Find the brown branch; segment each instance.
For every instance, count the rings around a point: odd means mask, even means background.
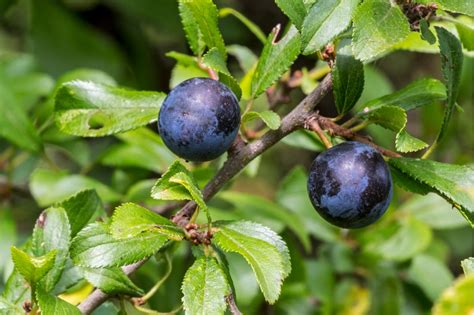
[[[239,136],[228,152],[228,158],[224,165],[214,177],[206,186],[203,191],[204,200],[209,200],[216,193],[231,179],[243,169],[247,164],[294,130],[303,127],[306,121],[315,107],[332,88],[332,81],[331,76],[329,73],[315,90],[300,102],[282,121],[280,127],[276,130],[269,131],[261,138],[249,144],[245,144]],[[84,314],[89,314],[111,296],[104,293],[96,288],[79,306],[79,310]],[[195,202],[189,202],[173,217],[173,221],[181,227],[186,227],[196,208]],[[122,268],[127,275],[132,273],[145,263],[146,259],[135,264]]]
[[[233,294],[232,293],[226,297],[226,301],[229,307],[229,309],[232,315],[243,315],[236,304],[235,298]]]
[[[386,156],[391,157],[401,157],[401,155],[397,153],[390,150],[384,148],[374,143],[369,137],[360,135],[335,123],[329,118],[321,116],[317,113],[316,113],[309,117],[305,125],[307,129],[317,132],[319,127],[327,131],[331,135],[335,135],[349,140],[353,140],[367,144],[375,148],[381,153]]]

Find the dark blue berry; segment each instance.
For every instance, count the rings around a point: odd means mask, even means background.
[[[240,121],[240,109],[238,101],[233,92],[226,86],[218,81],[206,78],[194,78],[185,81],[174,88],[166,98],[159,113],[158,124],[159,133],[167,147],[178,156],[184,159],[194,161],[208,161],[216,158],[228,150],[238,133]]]
[[[312,164],[308,180],[308,191],[312,204],[321,216],[334,225],[344,228],[361,228],[374,222],[384,214],[388,207],[392,197],[392,183],[389,168],[380,153],[368,145],[357,142],[346,142],[337,145],[318,155]]]

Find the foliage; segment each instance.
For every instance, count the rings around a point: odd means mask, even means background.
[[[140,5],[127,1],[63,1],[43,0],[41,6],[34,1],[1,1],[0,14],[4,20],[0,29],[0,290],[0,314],[79,314],[93,303],[88,297],[94,287],[109,295],[106,303],[91,306],[96,314],[125,314],[171,310],[192,314],[256,313],[289,314],[426,314],[453,314],[472,309],[473,272],[472,231],[474,224],[474,171],[471,151],[474,138],[466,131],[472,126],[472,105],[466,100],[472,92],[473,7],[461,1],[315,0],[276,0],[272,7],[288,17],[288,25],[277,24],[267,36],[255,18],[213,0],[142,1]],[[313,209],[306,192],[305,158],[362,131],[371,136],[360,138],[382,148],[397,186],[390,210],[380,221],[364,229],[345,231],[328,224]],[[155,122],[168,90],[188,78],[208,75],[231,87],[243,107],[239,139],[224,157],[198,165],[175,159],[156,132]],[[429,69],[427,77],[418,77],[418,60],[440,60],[440,69]],[[312,133],[311,122],[322,116],[337,127]],[[394,89],[385,75],[397,76],[407,68]],[[105,14],[110,20],[94,20],[94,14]],[[321,98],[332,87],[333,98]]]

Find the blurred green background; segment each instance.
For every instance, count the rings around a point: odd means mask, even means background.
[[[151,206],[156,204],[145,197],[150,185],[174,158],[161,146],[144,141],[137,145],[131,143],[141,135],[129,133],[115,138],[79,139],[61,134],[51,123],[52,93],[58,83],[81,75],[69,72],[81,68],[97,69],[107,73],[121,85],[136,89],[169,92],[170,84],[194,73],[190,70],[176,68],[174,59],[164,56],[169,50],[190,53],[182,30],[176,0],[0,0],[0,106],[18,107],[28,115],[32,127],[40,130],[44,148],[43,153],[33,153],[10,146],[16,139],[0,138],[0,292],[12,267],[9,258],[9,245],[22,243],[30,234],[35,221],[41,210],[82,187],[100,188],[105,211],[110,212],[118,201],[139,201]],[[280,300],[272,307],[265,304],[250,269],[240,257],[230,256],[239,305],[246,314],[426,314],[440,293],[461,273],[460,260],[474,255],[474,233],[464,220],[442,199],[432,194],[421,198],[397,189],[389,213],[377,224],[367,229],[346,233],[324,223],[311,207],[306,196],[306,171],[321,146],[310,134],[298,133],[265,153],[260,162],[246,169],[225,193],[219,195],[211,204],[215,218],[246,218],[266,224],[281,233],[289,244],[293,263],[293,272],[285,283]],[[439,55],[404,51],[397,51],[365,67],[365,88],[360,103],[397,90],[416,79],[428,76],[441,79]],[[473,58],[465,57],[459,104],[464,110],[455,114],[447,137],[431,158],[443,162],[469,164],[474,163],[473,100]],[[278,23],[286,24],[287,19],[271,0],[216,1],[218,7],[234,7],[259,25],[266,34]],[[188,248],[181,246],[176,251],[172,276],[151,303],[156,310],[169,310],[179,305],[181,278],[192,260]],[[441,103],[409,113],[408,131],[430,144],[437,134],[443,112]],[[246,46],[258,56],[262,47],[258,39],[234,17],[228,16],[219,21],[226,44]],[[163,262],[150,260],[133,278],[144,288],[151,287],[162,272]],[[377,143],[392,149],[394,134],[378,127],[370,127],[368,131]],[[122,161],[117,148],[126,145],[148,156],[148,161]],[[203,186],[222,161],[217,161],[205,168],[196,165],[194,171]],[[315,56],[298,59],[292,69],[312,69],[316,63]],[[69,173],[82,176],[68,192],[59,184]],[[320,108],[323,114],[334,115],[332,97],[328,95]],[[282,114],[304,97],[304,91],[295,90],[290,104],[281,109]],[[117,314],[115,304],[108,302],[96,314]],[[239,77],[238,59],[231,57],[229,67]],[[303,246],[305,236],[295,234],[300,225],[304,227],[302,233],[310,236],[310,245]],[[59,190],[55,196],[47,196],[54,188]]]

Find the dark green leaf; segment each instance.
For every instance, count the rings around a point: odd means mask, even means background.
[[[198,27],[202,37],[201,37],[206,46],[210,49],[216,47],[220,53],[224,56],[225,60],[227,57],[226,50],[224,42],[218,26],[218,10],[212,0],[183,0],[182,3],[184,3],[194,17],[194,21]],[[192,31],[195,31],[194,27]]]
[[[107,201],[116,201],[120,199],[120,195],[109,188],[108,186],[89,177],[78,175],[70,175],[64,171],[56,171],[45,169],[38,169],[31,175],[30,182],[30,189],[33,196],[40,206],[47,206],[64,200],[74,194],[85,189],[95,189],[102,200]]]
[[[224,73],[220,73],[219,76],[219,81],[226,85],[226,86],[230,88],[235,95],[238,100],[240,100],[242,96],[242,92],[241,88],[239,84],[233,76]]]
[[[410,32],[409,24],[406,18],[403,14],[398,6],[392,6],[389,1],[373,0],[375,1],[365,1],[356,8],[353,20],[354,27],[353,32],[353,49],[355,57],[363,61],[369,61],[387,52],[396,44],[402,41]]]
[[[189,1],[185,0],[179,0],[179,10],[181,19],[188,43],[191,49],[195,55],[200,56],[204,52],[205,45],[202,39],[202,35],[200,31],[197,23],[189,6]]]
[[[291,269],[289,254],[286,245],[276,233],[261,225],[252,222],[242,221],[237,222],[221,222],[214,225],[219,229],[214,235],[213,239],[219,247],[228,252],[235,252],[241,254],[251,266],[255,274],[265,298],[269,303],[273,303],[277,300],[281,290],[281,286],[284,279],[289,273]]]
[[[262,120],[270,129],[275,130],[279,128],[281,121],[280,116],[276,113],[270,110],[266,110],[268,111],[257,112],[253,111],[247,112],[243,115],[242,119],[242,123],[246,123],[258,118]]]
[[[429,3],[429,4],[433,3],[437,4],[439,8],[445,10],[456,13],[462,13],[467,15],[474,16],[474,6],[473,6],[471,1],[467,0],[422,0],[419,2],[424,3]]]
[[[55,260],[56,254],[55,250],[50,251],[49,253],[43,256],[39,257],[33,257],[29,255],[23,251],[13,246],[12,245],[11,251],[12,259],[14,263],[16,269],[25,279],[30,285],[35,285],[53,268]]]
[[[305,17],[307,12],[304,1],[302,0],[275,0],[277,5],[289,18],[292,23],[299,29],[301,29]]]
[[[102,206],[100,198],[95,190],[91,189],[87,189],[82,191],[71,197],[66,200],[62,201],[59,206],[65,209],[69,222],[71,230],[71,237],[74,237],[89,221],[92,217]]]
[[[87,226],[77,234],[71,245],[70,254],[75,264],[84,267],[100,268],[105,267],[129,265],[152,255],[162,247],[168,240],[163,234],[147,232],[143,233],[139,236],[122,239],[115,239],[109,232],[109,226],[102,223],[94,223]]]
[[[200,256],[194,263],[185,274],[182,286],[183,296],[183,304],[186,314],[224,314],[226,307],[226,302],[225,298],[231,291],[224,272],[217,262],[213,257]]]
[[[116,208],[113,215],[110,228],[110,232],[115,239],[126,239],[132,237],[137,237],[146,232],[151,232],[161,234],[169,239],[180,240],[184,237],[182,230],[169,220],[147,209],[132,203],[125,203]]]
[[[302,35],[301,37],[303,49],[303,54],[309,55],[322,48],[347,28],[350,24],[352,15],[359,1],[360,0],[318,0],[311,8],[305,18],[302,27]]]
[[[37,298],[40,309],[42,314],[50,314],[73,315],[82,315],[78,308],[71,304],[53,295],[48,293],[39,287],[36,293]]]
[[[60,88],[56,95],[55,102],[56,120],[60,130],[66,133],[79,136],[90,137],[95,137],[108,135],[122,132],[146,125],[157,120],[159,109],[165,97],[165,93],[142,91],[134,91],[105,85],[88,81],[81,81],[77,80],[66,83]]]
[[[32,252],[37,256],[42,256],[54,250],[56,251],[54,266],[42,280],[42,285],[46,291],[51,291],[59,280],[65,265],[70,244],[71,230],[65,209],[58,207],[50,208],[43,211],[36,223],[35,227],[33,231]]]
[[[444,137],[454,109],[459,90],[463,60],[463,56],[461,44],[457,38],[452,33],[441,27],[435,27],[439,42],[441,57],[441,62],[444,81],[447,89],[447,103],[441,128],[435,143],[439,143]]]
[[[335,65],[332,70],[333,82],[333,88],[336,107],[340,115],[348,112],[353,108],[360,97],[364,88],[364,71],[362,62],[354,58],[350,49],[350,45],[346,45],[341,49],[339,49],[336,58]]]
[[[276,35],[275,30],[270,34],[259,58],[259,61],[256,69],[253,75],[251,86],[251,93],[253,98],[257,97],[276,81],[284,72],[288,71],[291,65],[300,53],[300,36],[298,31],[293,25],[282,39],[275,43],[276,39]]]
[[[420,22],[420,26],[421,38],[425,40],[430,44],[435,44],[437,39],[436,38],[429,28],[429,25],[426,19],[421,19]]]
[[[449,269],[445,266],[443,262],[439,261],[433,257],[423,254],[415,257],[408,271],[408,275],[409,279],[417,284],[432,301],[435,301],[441,294],[452,282],[454,278]]]
[[[117,267],[103,268],[92,268],[80,267],[83,273],[85,278],[95,287],[108,294],[124,294],[132,296],[138,296],[144,292],[134,284],[130,279],[121,269]]]
[[[474,168],[466,166],[446,164],[438,162],[426,160],[407,158],[396,158],[388,160],[390,165],[417,182],[428,187],[452,204],[452,206],[459,210],[469,223],[474,227]]]

